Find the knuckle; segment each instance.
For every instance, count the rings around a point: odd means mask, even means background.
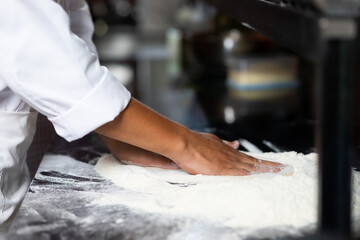
[[[251,164],[247,164],[247,170],[254,171],[252,172],[257,172],[258,171],[258,167],[255,165]]]

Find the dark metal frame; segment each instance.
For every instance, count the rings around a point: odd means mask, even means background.
[[[351,239],[351,180],[350,161],[354,156],[355,145],[352,134],[354,129],[354,114],[356,69],[359,40],[359,4],[350,0],[324,1],[313,2],[304,0],[205,0],[223,12],[269,38],[278,44],[292,51],[304,59],[314,64],[316,75],[316,91],[317,95],[316,104],[319,123],[317,127],[316,144],[319,155],[319,233],[321,237],[327,238],[327,236],[337,239]]]

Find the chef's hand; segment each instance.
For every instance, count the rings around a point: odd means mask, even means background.
[[[241,176],[259,173],[276,172],[274,173],[281,171],[283,164],[262,160],[260,160],[235,150],[239,147],[238,141],[230,142],[224,141],[212,134],[192,132],[190,136],[189,141],[185,150],[177,156],[172,157],[172,160],[180,167],[191,174],[218,175],[232,175]]]
[[[239,152],[235,148],[236,142],[224,142],[212,134],[203,134],[194,132],[179,124],[159,114],[132,98],[126,108],[112,121],[103,125],[96,130],[100,135],[144,149],[150,152],[157,153],[175,162],[179,167],[192,174],[221,175],[248,175],[253,173],[274,172],[280,172],[282,164],[265,161],[262,161]]]

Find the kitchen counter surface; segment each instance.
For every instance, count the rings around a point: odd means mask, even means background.
[[[152,214],[129,208],[115,202],[109,205],[93,202],[102,197],[117,194],[128,194],[121,188],[116,186],[110,181],[103,178],[96,173],[92,165],[77,161],[67,156],[59,155],[46,155],[42,162],[36,176],[13,224],[7,240],[20,240],[71,239],[83,240],[120,239],[190,239],[205,240],[226,238],[230,236],[236,236],[242,229],[226,228],[203,220],[159,214]]]

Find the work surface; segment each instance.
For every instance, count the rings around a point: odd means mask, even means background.
[[[123,165],[113,158],[119,165],[103,164],[108,154],[101,158],[95,168],[102,174],[108,171],[110,177],[119,187],[96,173],[93,165],[78,161],[68,156],[51,154],[46,155],[15,219],[7,239],[150,239],[267,239],[272,237],[299,236],[313,232],[316,227],[316,158],[315,154],[304,155],[294,152],[286,153],[262,153],[254,156],[264,159],[277,159],[283,163],[291,163],[294,170],[291,175],[270,173],[245,177],[207,176],[192,176],[184,174],[171,175],[169,171],[157,169]],[[360,201],[360,174],[354,172],[354,213],[359,213]],[[355,226],[359,226],[360,216],[355,214],[357,220]]]
[[[302,231],[287,228],[263,229],[249,234],[248,229],[239,227],[229,227],[200,218],[185,216],[179,216],[160,213],[150,213],[120,204],[114,200],[112,204],[95,204],[106,195],[121,194],[125,196],[126,190],[115,185],[110,181],[103,178],[96,173],[92,165],[80,162],[66,156],[52,155],[47,155],[44,159],[14,222],[8,239],[113,239],[260,239],[274,235],[278,236],[298,234]],[[134,201],[139,201],[142,195],[135,196]]]
[[[44,239],[187,239],[219,239],[234,234],[235,229],[218,227],[210,223],[195,219],[170,217],[158,214],[151,214],[138,211],[116,204],[103,206],[91,204],[93,200],[100,198],[102,194],[121,192],[123,190],[109,181],[99,176],[94,170],[92,165],[77,161],[65,156],[61,158],[47,155],[44,159],[26,197],[12,226],[8,239],[35,239],[39,240]]]

